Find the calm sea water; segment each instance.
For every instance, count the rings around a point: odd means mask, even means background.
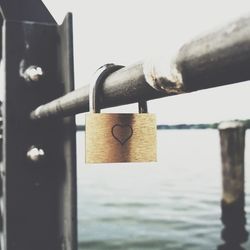
[[[222,227],[220,219],[221,212],[220,208],[221,190],[221,174],[220,153],[218,132],[214,130],[167,130],[158,132],[158,163],[140,164],[84,165],[84,133],[80,132],[77,136],[78,145],[78,232],[79,250],[165,250],[212,250],[224,242],[219,238]],[[246,209],[249,225],[250,224],[250,133],[246,134]],[[250,249],[250,241],[243,245],[245,250]]]

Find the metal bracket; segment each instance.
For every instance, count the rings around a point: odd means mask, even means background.
[[[17,0],[7,1],[1,0],[0,5],[3,19],[2,32],[2,56],[0,69],[1,73],[0,86],[3,116],[3,152],[0,172],[2,179],[2,194],[0,204],[0,208],[3,221],[3,226],[0,234],[1,250],[73,250],[77,248],[76,217],[76,163],[75,124],[74,117],[53,119],[33,122],[29,117],[31,110],[40,105],[56,98],[73,90],[73,55],[72,18],[71,13],[67,15],[62,25],[58,26],[40,0]]]

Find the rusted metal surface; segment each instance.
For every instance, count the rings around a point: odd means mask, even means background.
[[[194,91],[245,81],[250,79],[250,73],[249,69],[250,61],[250,16],[239,19],[228,25],[210,33],[197,38],[188,43],[184,44],[172,57],[165,56],[163,51],[162,57],[157,59],[146,60],[130,66],[125,67],[109,75],[104,82],[103,86],[101,108],[104,108],[134,103],[141,99],[147,100]],[[42,106],[33,111],[31,115],[32,120],[54,116],[66,116],[89,111],[89,87],[86,86]]]
[[[184,84],[183,80],[182,73],[178,68],[178,66],[176,62],[176,57],[172,56],[168,57],[162,56],[164,57],[153,57],[144,61],[143,64],[143,71],[145,78],[146,82],[152,87],[157,90],[163,92],[167,95],[174,95],[179,94],[184,92]]]

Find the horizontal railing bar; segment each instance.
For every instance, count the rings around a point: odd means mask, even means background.
[[[210,88],[230,84],[245,81],[250,79],[250,16],[239,19],[224,27],[195,39],[190,42],[183,45],[172,58],[162,56],[159,60],[147,60],[121,69],[109,75],[103,83],[103,90],[101,104],[101,108],[113,107],[137,102],[142,99],[147,100]],[[31,113],[31,119],[38,119],[55,116],[67,116],[89,111],[89,86],[85,86],[66,95],[41,106]]]

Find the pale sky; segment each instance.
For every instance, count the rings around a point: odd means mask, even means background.
[[[128,65],[152,55],[159,55],[173,52],[181,45],[192,38],[229,22],[243,15],[250,14],[250,1],[236,0],[232,1],[220,0],[209,1],[195,0],[182,1],[154,0],[77,0],[65,1],[43,0],[45,4],[58,22],[61,23],[66,12],[73,12],[74,30],[75,81],[76,88],[89,84],[89,80],[94,71],[102,65],[111,62],[124,65]],[[250,119],[250,86],[247,82],[230,86],[195,92],[195,93],[163,98],[148,102],[149,111],[157,114],[158,123],[172,124],[177,123],[194,123],[211,122],[232,119]],[[135,104],[111,109],[112,111],[138,112]],[[78,123],[84,123],[83,116],[78,116]]]

